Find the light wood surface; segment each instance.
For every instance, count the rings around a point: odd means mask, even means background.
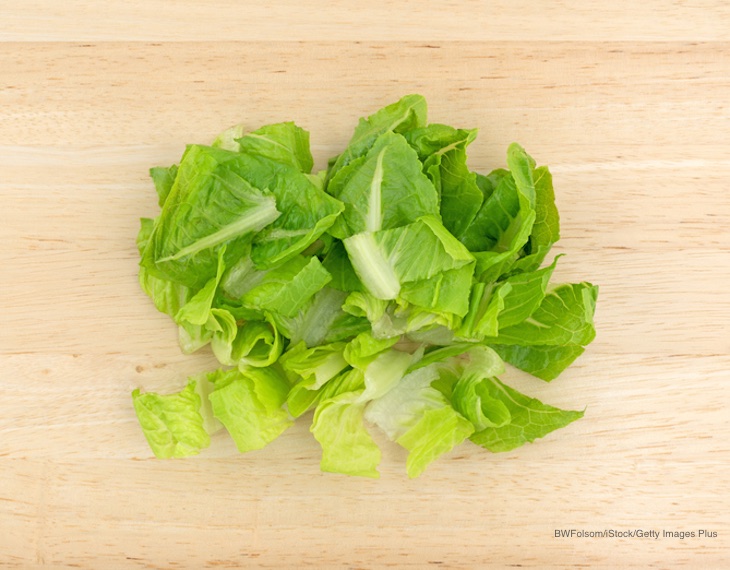
[[[427,6],[422,2],[275,2],[21,2],[0,3],[0,568],[573,568],[730,568],[730,434],[727,392],[730,374],[730,11],[725,2],[527,2],[458,2]],[[174,390],[190,375],[215,366],[210,353],[181,356],[171,322],[155,311],[136,283],[138,217],[154,215],[157,201],[146,169],[176,162],[186,142],[208,143],[217,132],[236,122],[253,127],[289,119],[310,130],[318,167],[345,144],[358,118],[411,91],[428,97],[431,121],[481,128],[470,154],[471,167],[483,171],[504,165],[505,146],[516,140],[553,171],[564,236],[555,251],[567,253],[555,273],[557,281],[590,280],[600,286],[596,340],[574,366],[549,385],[510,370],[505,380],[555,406],[587,408],[584,419],[525,448],[498,455],[464,444],[412,481],[405,477],[403,451],[384,441],[381,480],[361,480],[319,472],[319,448],[302,420],[267,449],[241,456],[223,433],[202,456],[182,461],[153,460],[131,408],[131,389]],[[715,538],[555,538],[558,529],[715,532]]]

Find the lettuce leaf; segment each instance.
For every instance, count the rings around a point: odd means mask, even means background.
[[[340,240],[364,232],[372,232],[400,227],[414,222],[422,216],[439,214],[439,199],[435,187],[422,172],[422,166],[416,153],[401,135],[388,131],[379,136],[366,154],[343,167],[329,182],[326,190],[344,204],[344,211],[329,232]]]
[[[161,395],[152,392],[144,393],[137,389],[132,392],[133,405],[144,434],[152,451],[158,458],[177,458],[195,455],[210,445],[210,433],[205,427],[211,423],[212,410],[197,388],[202,385],[203,381],[191,379],[180,392],[167,395]]]
[[[566,411],[542,403],[536,399],[529,397],[506,385],[496,378],[487,378],[480,383],[480,387],[492,406],[492,402],[501,403],[503,407],[510,415],[510,422],[499,425],[487,426],[473,434],[470,438],[473,442],[493,452],[503,452],[512,450],[526,443],[542,437],[557,429],[564,427],[583,416],[585,412],[579,411]]]
[[[438,378],[438,371],[432,366],[418,369],[403,377],[399,383],[382,397],[372,402],[366,409],[365,416],[368,420],[379,427],[393,440],[409,451],[406,466],[407,475],[412,478],[420,475],[431,462],[461,443],[474,432],[474,427],[470,422],[453,409],[441,392],[431,386],[432,382]]]
[[[443,272],[474,264],[474,258],[466,248],[447,231],[435,216],[424,216],[414,223],[393,229],[356,234],[344,240],[344,244],[355,271],[370,294],[379,299],[388,300],[398,298],[403,283],[414,282],[431,279]],[[455,285],[462,288],[464,294],[468,295],[471,275],[467,274],[469,278],[458,281]],[[429,252],[428,256],[418,255],[425,250]]]
[[[339,170],[366,153],[380,135],[387,132],[403,133],[413,129],[425,126],[427,115],[427,104],[425,98],[420,95],[414,94],[402,97],[399,101],[386,106],[370,116],[366,119],[361,119],[344,152],[330,161],[331,165],[328,172],[328,180],[332,179]]]
[[[364,412],[367,402],[362,396],[364,381],[363,373],[357,369],[349,369],[338,376],[318,391],[317,404],[310,430],[322,448],[321,471],[377,478],[379,474],[377,467],[381,458],[381,452],[369,433],[363,421]]]
[[[241,165],[237,163],[238,154],[197,145],[190,145],[183,156],[174,182],[165,201],[159,218],[150,236],[141,261],[147,272],[154,276],[167,279],[195,289],[202,287],[215,272],[218,262],[218,249],[226,245],[225,265],[230,265],[243,254],[256,233],[279,218],[282,214],[272,193],[254,186],[241,176]]]
[[[215,388],[209,395],[210,404],[214,415],[224,426],[233,439],[239,451],[244,452],[263,448],[289,428],[293,422],[283,407],[289,387],[285,378],[275,368],[263,368],[247,369],[243,372],[237,369],[227,370],[219,370],[210,374],[207,379],[214,384]]]
[[[423,169],[437,190],[440,204],[440,212],[444,226],[456,237],[460,237],[476,216],[484,200],[484,195],[477,182],[477,174],[468,169],[466,148],[476,137],[477,133],[476,129],[469,130],[459,129],[440,124],[431,124],[426,127],[410,131],[405,135],[409,143],[416,150],[423,164]]]

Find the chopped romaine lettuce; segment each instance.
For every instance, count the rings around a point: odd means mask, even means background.
[[[431,462],[468,440],[493,452],[509,451],[580,419],[584,412],[560,410],[518,392],[501,381],[507,363],[547,382],[554,379],[583,352],[595,336],[594,317],[598,288],[590,283],[550,284],[558,257],[542,266],[560,232],[552,175],[516,143],[508,147],[505,167],[477,173],[467,165],[467,150],[478,131],[427,123],[425,98],[409,95],[360,121],[346,148],[315,173],[308,132],[291,122],[276,123],[251,131],[239,124],[220,133],[211,146],[189,145],[177,165],[150,169],[160,208],[157,218],[143,218],[136,242],[140,253],[139,283],[157,309],[174,319],[184,353],[208,346],[222,368],[193,378],[177,394],[133,393],[133,405],[153,454],[164,458],[194,455],[210,445],[210,436],[225,427],[241,452],[263,448],[309,411],[312,434],[322,447],[322,471],[377,478],[382,453],[368,429],[379,428],[389,439],[407,450],[406,473],[418,477]]]

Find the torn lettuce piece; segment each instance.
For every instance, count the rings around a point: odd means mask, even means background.
[[[310,149],[309,140],[309,133],[292,122],[284,122],[266,125],[256,130],[248,132],[240,125],[229,128],[218,136],[212,146],[238,152],[260,155],[280,163],[294,167],[302,173],[309,174],[313,166],[313,160]]]
[[[557,256],[552,264],[541,269],[525,272],[517,273],[504,280],[505,284],[509,285],[509,290],[505,296],[504,305],[498,316],[499,328],[503,329],[521,323],[535,312],[542,302],[548,289],[548,284],[556,266],[558,259],[562,256]]]
[[[540,270],[516,274],[496,283],[477,282],[473,284],[469,301],[469,310],[455,331],[455,335],[458,339],[479,342],[488,337],[496,337],[500,330],[523,322],[535,312],[544,299],[549,280],[558,258],[552,264]]]
[[[511,285],[505,282],[497,283],[491,283],[475,282],[472,287],[471,293],[469,298],[470,302],[468,311],[454,333],[456,339],[478,342],[488,336],[497,336],[499,329],[499,315],[505,310],[506,298],[511,290]]]
[[[190,144],[183,156],[173,185],[169,192],[142,256],[141,264],[149,274],[196,289],[200,288],[215,274],[218,261],[218,249],[226,245],[225,265],[230,265],[247,251],[247,247],[255,234],[281,216],[274,196],[271,192],[257,188],[242,177],[235,159],[239,155],[218,149]]]
[[[400,338],[396,337],[381,339],[375,338],[371,332],[366,332],[359,335],[347,344],[343,353],[345,359],[352,367],[361,371],[364,378],[365,389],[360,396],[362,401],[366,401],[376,399],[384,395],[396,385],[417,356],[404,351],[392,348]]]
[[[282,335],[290,339],[292,345],[302,342],[308,347],[312,347],[322,344],[349,340],[370,327],[366,319],[346,313],[342,307],[348,293],[325,286],[306,303],[296,316],[290,318],[272,314],[274,320]]]
[[[291,381],[301,383],[302,387],[312,390],[318,389],[349,366],[343,355],[346,344],[341,342],[307,348],[304,342],[300,342],[287,350],[279,359],[279,363],[290,376]]]
[[[194,291],[187,287],[178,283],[149,274],[143,266],[139,266],[139,284],[143,290],[153,302],[157,310],[173,318],[178,312],[194,295]],[[155,220],[148,218],[141,218],[137,241],[138,252],[142,255],[154,228]]]
[[[209,343],[217,326],[212,316],[213,305],[220,280],[225,268],[224,258],[227,245],[218,249],[218,268],[215,276],[210,278],[203,288],[199,290],[186,301],[173,316],[174,321],[178,324],[180,348],[187,354],[193,353]]]
[[[344,207],[342,203],[320,189],[311,178],[294,167],[260,155],[229,152],[239,174],[255,187],[268,189],[275,198],[276,206],[281,215],[273,222],[255,236],[250,256],[258,269],[272,268],[301,253],[315,242],[333,223]]]
[[[471,422],[477,432],[488,427],[502,427],[511,421],[510,412],[503,402],[492,397],[484,385],[483,378],[496,376],[504,372],[504,364],[496,352],[488,347],[478,345],[470,347],[461,354],[456,354],[438,363],[439,379],[434,384],[451,402],[455,410]]]
[[[132,392],[133,405],[138,419],[148,444],[157,458],[177,458],[195,455],[210,445],[210,434],[205,427],[216,425],[211,421],[212,411],[206,399],[201,398],[201,394],[198,388],[203,379],[193,380],[191,379],[181,391],[173,394],[161,395],[152,392],[142,393],[138,388]]]
[[[158,197],[158,205],[162,208],[171,190],[177,175],[178,168],[176,164],[169,167],[154,167],[150,169],[150,177],[152,178]]]
[[[585,351],[585,347],[575,344],[561,345],[532,345],[528,346],[491,344],[491,346],[500,356],[504,360],[517,368],[545,381],[550,381],[556,378]]]
[[[583,416],[584,411],[568,411],[544,404],[537,399],[531,398],[506,385],[496,378],[485,378],[480,385],[481,390],[493,401],[500,401],[510,414],[510,422],[503,425],[486,427],[473,434],[470,439],[475,443],[493,452],[502,452],[509,451],[542,437],[557,429],[564,427]]]
[[[559,285],[548,291],[538,308],[530,316],[520,323],[501,329],[496,337],[484,339],[487,344],[511,344],[527,346],[538,345],[578,345],[585,346],[595,338],[593,319],[598,291],[597,287],[589,283],[584,283]]]
[[[368,432],[363,422],[365,410],[368,402],[379,399],[396,387],[412,362],[421,356],[423,350],[416,350],[413,354],[394,348],[397,339],[376,339],[369,333],[363,333],[346,345],[343,355],[352,368],[321,387],[319,395],[311,402],[317,405],[311,430],[323,447],[322,470],[327,471],[374,477],[379,476],[376,468],[380,460],[380,451]]]
[[[475,345],[459,355],[448,349],[442,349],[431,356],[432,363],[427,367],[437,370],[439,378],[432,384],[450,401],[454,408],[474,426],[475,430],[469,439],[493,452],[508,451],[541,437],[582,417],[583,412],[567,411],[544,404],[538,400],[527,396],[501,382],[496,376],[504,370],[503,362],[495,351],[485,346]],[[446,357],[439,360],[440,355]]]
[[[362,400],[363,390],[344,392],[325,399],[317,405],[310,430],[322,448],[322,457],[320,465],[322,471],[374,478],[380,477],[377,467],[381,459],[381,451],[367,430],[363,421],[364,411],[367,402]],[[351,370],[351,375],[358,372]]]
[[[463,317],[469,310],[469,289],[474,271],[474,264],[467,264],[461,267],[443,271],[430,278],[402,283],[398,298],[424,310],[444,315],[449,314]]]
[[[211,346],[214,354],[221,364],[229,366],[236,366],[240,369],[268,367],[274,364],[282,353],[284,342],[277,328],[269,315],[265,315],[263,320],[248,320],[239,324],[230,312],[224,309],[213,309],[212,316],[214,325],[209,324],[208,329],[212,331]]]
[[[357,276],[348,256],[344,244],[340,241],[336,239],[322,261],[322,266],[332,277],[329,286],[341,291],[349,292],[360,291],[364,291],[364,287]]]
[[[355,316],[367,318],[372,324],[382,318],[389,306],[389,302],[378,298],[364,291],[356,291],[349,294],[344,301],[341,308],[346,312]]]
[[[439,196],[440,212],[444,226],[458,238],[472,222],[484,201],[484,193],[478,186],[476,173],[470,171],[467,165],[466,147],[476,138],[477,130],[456,129],[443,124],[431,124],[426,127],[409,131],[404,135],[412,147],[416,150],[423,164],[423,170],[435,186]]]
[[[379,299],[388,300],[396,299],[401,291],[402,284],[433,278],[440,273],[474,263],[474,258],[466,248],[447,231],[436,217],[426,215],[414,223],[394,229],[363,233],[352,236],[344,240],[344,244],[356,273],[370,294]],[[457,284],[463,287],[467,295],[471,282],[463,279]],[[429,255],[422,255],[425,250]]]
[[[415,478],[421,475],[428,465],[442,455],[450,451],[463,442],[474,430],[472,424],[448,406],[437,408],[427,409],[418,418],[412,427],[396,439],[397,443],[409,451],[406,463],[406,472],[410,478]]]
[[[452,408],[445,396],[431,385],[439,376],[436,366],[427,366],[415,370],[403,377],[399,383],[382,397],[371,402],[365,410],[365,419],[381,428],[391,440],[395,441],[409,451],[406,467],[408,476],[412,478],[419,476],[431,462],[464,441],[474,430],[472,424]]]
[[[328,180],[332,179],[340,170],[354,160],[364,155],[380,135],[389,131],[399,133],[425,126],[427,118],[427,104],[425,98],[420,95],[415,94],[403,96],[399,101],[388,105],[368,117],[360,120],[344,152],[338,156],[331,159],[328,174]]]
[[[335,237],[343,239],[362,232],[373,232],[407,225],[426,215],[437,216],[439,211],[439,197],[433,185],[422,172],[422,166],[416,153],[401,135],[388,131],[379,136],[366,154],[344,167],[332,178],[327,186],[327,191],[344,204],[344,211],[329,231]]]
[[[201,289],[184,305],[180,309],[176,314],[174,318],[178,324],[184,323],[188,323],[192,325],[205,325],[210,318],[210,313],[221,278],[225,269],[225,255],[226,247],[225,245],[218,250],[218,257],[217,270],[214,276],[209,279],[202,289]]]
[[[536,218],[530,236],[521,253],[522,257],[516,261],[513,270],[518,271],[534,271],[540,266],[554,244],[559,240],[560,234],[559,214],[555,202],[555,198],[551,172],[545,166],[534,169],[534,186],[536,198],[535,208]]]
[[[288,376],[289,381],[292,386],[287,397],[287,405],[290,413],[297,418],[310,409],[321,400],[322,390],[328,386],[331,381],[351,367],[343,355],[347,345],[344,341],[308,348],[305,342],[301,341],[289,348],[280,358],[279,363]]]
[[[322,471],[374,478],[380,477],[377,467],[381,459],[381,451],[366,429],[362,420],[365,403],[357,401],[359,396],[358,392],[348,392],[324,401],[317,406],[311,431],[322,447],[322,457],[320,465]]]
[[[272,367],[247,369],[242,371],[235,369],[214,371],[207,378],[216,386],[209,396],[213,414],[225,427],[233,439],[239,451],[244,452],[263,448],[289,428],[293,422],[283,407],[289,387],[284,376]]]
[[[274,313],[287,317],[295,317],[306,303],[331,280],[331,276],[323,266],[317,257],[306,257],[299,255],[275,268],[261,271],[256,269],[249,259],[245,258],[235,266],[227,276],[223,285],[227,293],[235,298],[246,308]]]
[[[535,205],[536,197],[533,176],[535,162],[520,145],[513,143],[508,147],[507,160],[509,172],[494,173],[498,181],[493,193],[484,202],[472,222],[459,237],[476,258],[476,268],[475,273],[477,280],[484,282],[496,281],[501,276],[508,273],[519,257],[521,250],[529,240],[536,217]]]
[[[455,320],[453,315],[446,312],[442,313],[421,308],[400,298],[395,301],[387,301],[377,298],[366,292],[353,292],[347,298],[342,306],[343,310],[364,320],[368,323],[367,329],[377,339],[388,339],[425,329],[429,329],[442,325],[448,327],[453,326]]]
[[[367,331],[360,334],[345,345],[343,352],[343,357],[347,363],[353,367],[364,371],[375,360],[398,342],[398,338],[377,338],[373,336],[371,331]]]

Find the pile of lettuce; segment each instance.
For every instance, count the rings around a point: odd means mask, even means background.
[[[482,174],[469,170],[466,151],[477,131],[427,123],[425,98],[411,94],[359,121],[348,146],[321,171],[314,173],[308,133],[291,122],[268,125],[250,133],[237,126],[222,133],[210,146],[188,145],[178,165],[150,170],[162,209],[156,219],[142,219],[137,242],[141,256],[139,281],[157,308],[177,323],[181,348],[188,354],[209,345],[221,368],[192,378],[178,394],[133,393],[133,404],[150,448],[160,458],[190,456],[209,446],[211,434],[225,428],[241,452],[263,448],[305,414],[322,449],[321,470],[377,478],[381,452],[369,432],[374,426],[407,450],[407,475],[418,477],[430,462],[467,439],[493,452],[509,451],[575,421],[584,413],[558,409],[523,394],[498,380],[506,362],[547,382],[555,378],[580,355],[595,336],[593,317],[598,288],[588,283],[550,285],[557,257],[548,265],[542,264],[560,232],[551,175],[515,143],[508,148],[505,168]]]

